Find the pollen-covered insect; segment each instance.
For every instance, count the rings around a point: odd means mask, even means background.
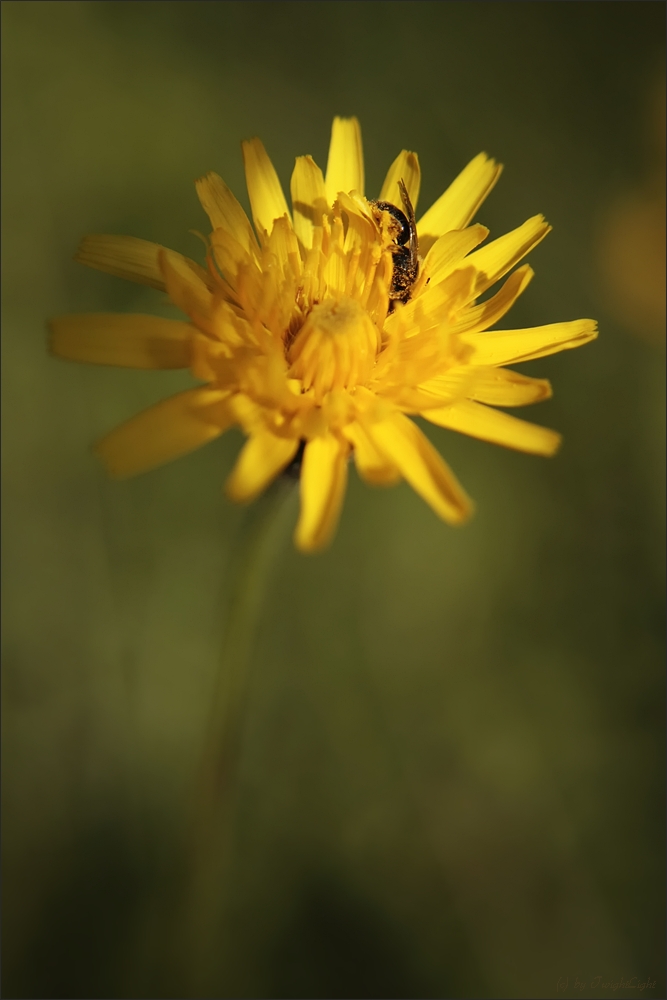
[[[393,272],[389,291],[390,311],[395,301],[406,302],[410,299],[411,292],[419,273],[419,264],[418,239],[414,211],[404,182],[401,178],[398,183],[403,205],[403,211],[388,201],[371,201],[378,223],[384,211],[392,217],[389,232],[393,242],[390,248],[393,259]]]

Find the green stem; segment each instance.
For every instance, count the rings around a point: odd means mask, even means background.
[[[183,939],[186,978],[195,994],[212,990],[224,957],[223,936],[224,887],[230,866],[235,779],[249,672],[258,620],[271,571],[292,523],[297,491],[297,480],[283,476],[247,511],[225,629],[221,665],[212,699],[209,724],[196,783],[188,847],[187,891],[185,902],[185,932]]]

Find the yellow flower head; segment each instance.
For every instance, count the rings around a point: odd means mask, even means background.
[[[301,508],[294,541],[303,552],[324,547],[334,531],[344,495],[350,454],[364,480],[387,485],[404,477],[444,521],[461,524],[471,513],[471,503],[447,465],[410,417],[418,414],[435,424],[534,454],[553,455],[560,435],[492,408],[524,405],[549,397],[550,384],[503,367],[581,345],[597,336],[594,321],[582,320],[522,330],[488,332],[526,287],[534,272],[527,264],[515,269],[496,293],[480,303],[477,298],[508,273],[550,230],[542,216],[535,216],[515,230],[479,249],[489,230],[470,221],[500,175],[501,167],[483,153],[475,158],[415,225],[420,179],[418,156],[403,150],[391,166],[376,202],[365,198],[361,136],[357,119],[334,119],[326,176],[309,155],[297,158],[291,181],[291,212],[265,147],[256,138],[242,145],[254,228],[223,179],[211,173],[197,181],[197,193],[211,223],[206,269],[173,251],[131,237],[89,236],[76,254],[82,263],[165,291],[188,318],[183,322],[142,315],[83,315],[62,317],[51,322],[53,352],[73,360],[142,368],[188,368],[204,384],[164,401],[126,422],[98,443],[97,450],[112,476],[127,477],[189,452],[238,424],[248,437],[227,483],[227,495],[239,502],[251,501],[281,472],[300,459]]]

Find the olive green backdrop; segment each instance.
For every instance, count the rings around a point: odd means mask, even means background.
[[[145,406],[191,383],[187,373],[146,373],[66,364],[47,355],[45,320],[64,311],[170,311],[159,294],[77,266],[71,256],[85,232],[128,232],[198,257],[202,246],[189,230],[207,227],[192,181],[207,170],[217,170],[246,203],[239,141],[261,136],[286,187],[295,155],[310,153],[324,166],[332,116],[357,114],[362,124],[370,195],[400,148],[417,150],[423,168],[422,211],[480,149],[505,162],[505,173],[478,218],[497,236],[542,211],[555,229],[530,259],[537,276],[504,325],[514,327],[594,316],[602,329],[596,344],[523,367],[553,380],[555,399],[522,414],[564,432],[564,449],[551,461],[513,453],[432,427],[429,434],[478,504],[475,520],[459,531],[443,525],[407,486],[375,491],[352,477],[338,536],[326,554],[305,558],[288,547],[275,571],[258,635],[243,743],[233,882],[228,903],[233,943],[216,995],[284,997],[482,997],[637,996],[618,982],[649,983],[642,996],[664,997],[663,898],[664,355],[657,327],[620,319],[613,305],[614,276],[604,279],[605,221],[617,200],[644,189],[661,165],[653,101],[663,64],[663,3],[7,2],[2,4],[4,177],[3,472],[3,994],[8,997],[170,997],[167,945],[161,930],[217,663],[233,554],[244,515],[220,491],[242,439],[235,431],[188,458],[127,483],[109,483],[89,451],[96,437]]]

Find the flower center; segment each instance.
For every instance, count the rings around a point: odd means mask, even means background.
[[[367,381],[371,373],[378,349],[378,332],[368,314],[357,301],[348,297],[329,299],[313,307],[304,324],[297,334],[288,351],[288,360],[291,364],[290,376],[301,380],[305,390],[312,388],[318,401],[333,388],[344,388]]]

